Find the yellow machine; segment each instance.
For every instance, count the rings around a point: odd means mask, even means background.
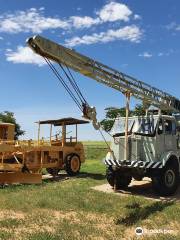
[[[41,173],[43,168],[46,168],[47,172],[54,176],[57,175],[60,170],[66,170],[67,174],[71,176],[75,175],[79,172],[81,164],[85,161],[84,149],[82,143],[78,142],[77,135],[77,124],[84,124],[89,122],[87,121],[72,118],[62,118],[64,119],[41,121],[38,122],[38,140],[14,140],[14,132],[15,126],[12,124],[4,123],[0,123],[0,184],[9,183],[40,183],[42,180],[42,175]],[[40,138],[40,134],[41,126],[47,124],[50,126],[50,133],[48,139]],[[67,126],[74,126],[75,130],[74,136],[68,137]],[[53,127],[61,128],[58,134],[53,135]]]

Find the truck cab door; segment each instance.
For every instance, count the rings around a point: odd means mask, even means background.
[[[176,124],[174,120],[168,119],[164,119],[164,138],[165,148],[164,150],[166,151],[175,150],[177,149],[177,145],[176,130]]]
[[[165,146],[164,131],[164,127],[163,120],[164,119],[160,118],[157,124],[156,139],[156,143],[155,147],[156,151],[156,159],[160,159],[159,158],[164,151]]]

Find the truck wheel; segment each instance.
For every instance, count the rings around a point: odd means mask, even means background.
[[[46,171],[51,175],[54,177],[57,176],[60,170],[59,168],[46,168]]]
[[[80,157],[76,154],[69,154],[68,156],[67,154],[65,165],[65,169],[68,175],[73,176],[78,174],[81,166]]]
[[[123,173],[118,171],[114,171],[112,168],[112,166],[109,166],[106,171],[106,178],[109,184],[113,187],[115,186],[117,190],[118,189],[123,189],[127,188],[130,183],[132,179],[132,177],[130,176],[128,176],[124,174]]]
[[[109,184],[113,187],[114,187],[115,179],[115,173],[112,168],[112,166],[109,166],[106,170],[106,178]]]
[[[167,196],[171,195],[175,193],[178,187],[179,183],[179,177],[178,166],[174,165],[176,164],[169,163],[161,170],[159,175],[152,178],[152,184],[155,191],[159,194],[163,196]]]
[[[115,180],[115,185],[116,189],[126,189],[130,183],[132,179],[132,178],[131,176],[127,176],[120,173],[118,173],[120,174],[116,173]]]

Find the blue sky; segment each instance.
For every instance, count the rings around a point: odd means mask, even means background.
[[[41,1],[29,0],[25,1],[21,0],[12,1],[12,0],[0,1],[0,64],[1,80],[0,111],[8,110],[14,112],[17,119],[26,132],[25,138],[33,138],[35,130],[34,122],[41,119],[49,119],[70,116],[79,118],[81,115],[77,108],[65,91],[59,84],[47,66],[46,66],[41,58],[33,54],[27,46],[25,42],[27,38],[37,34],[44,36],[57,42],[75,49],[80,52],[116,69],[133,76],[154,86],[164,90],[179,98],[180,80],[179,82],[180,70],[179,62],[180,56],[179,40],[180,38],[180,1],[176,0],[153,0],[149,1],[141,0],[114,1],[94,0],[68,0],[64,1],[52,0],[54,1],[46,0]],[[82,91],[90,104],[96,106],[98,114],[98,118],[102,119],[104,115],[104,108],[110,106],[120,107],[124,105],[124,98],[121,93],[107,87],[99,84],[92,80],[77,74],[74,74]],[[82,126],[80,129],[80,139],[101,139],[98,133],[90,126]],[[136,99],[132,99],[132,106],[136,103]]]

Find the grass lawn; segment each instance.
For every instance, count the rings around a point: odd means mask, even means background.
[[[69,179],[63,180],[63,176],[59,181],[44,180],[42,185],[21,185],[4,187],[0,189],[0,239],[44,240],[77,239],[99,239],[103,240],[128,239],[137,239],[134,233],[135,227],[140,226],[149,229],[169,229],[177,232],[180,225],[180,202],[175,202],[146,200],[142,197],[134,196],[120,197],[113,194],[109,194],[92,190],[91,187],[100,184],[106,183],[105,176],[105,167],[102,163],[101,159],[105,153],[105,145],[97,143],[104,148],[100,149],[91,148],[87,143],[86,150],[88,159],[81,169],[81,174],[77,177]],[[173,235],[167,234],[153,234],[151,235],[145,235],[144,239],[180,239],[180,234]]]

